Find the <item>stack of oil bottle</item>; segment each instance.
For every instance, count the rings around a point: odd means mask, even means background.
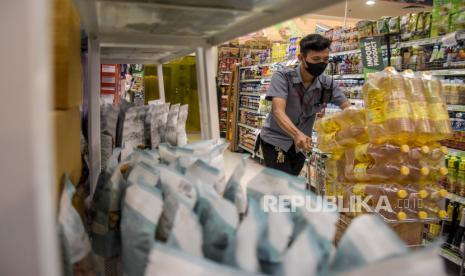
[[[401,73],[388,66],[384,71],[370,74],[363,88],[365,109],[348,109],[320,119],[315,126],[318,136],[318,149],[331,153],[332,157],[327,165],[326,190],[327,195],[337,195],[349,198],[356,196],[371,199],[366,201],[371,209],[366,211],[377,211],[387,222],[439,220],[447,218],[447,212],[444,208],[444,200],[448,192],[438,184],[448,173],[448,169],[445,165],[446,147],[441,146],[438,141],[448,138],[452,132],[446,105],[441,95],[441,82],[426,73],[418,74],[408,69]]]

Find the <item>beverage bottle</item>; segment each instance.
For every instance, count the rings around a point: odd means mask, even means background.
[[[420,181],[427,180],[430,173],[430,169],[428,167],[424,166],[418,166],[410,164],[408,166],[410,172],[408,176],[408,179],[412,181]]]
[[[418,162],[421,160],[423,160],[429,157],[430,152],[431,152],[429,147],[425,145],[426,146],[416,147],[412,148],[409,152],[408,157],[409,161]]]
[[[462,210],[459,222],[454,236],[453,245],[458,246],[456,247],[460,246],[465,230],[465,208],[462,208]]]
[[[355,157],[357,161],[362,162],[370,162],[381,163],[389,161],[394,162],[401,162],[405,157],[409,153],[410,149],[408,145],[397,146],[392,144],[383,144],[379,145],[371,144],[364,144],[355,147]]]
[[[434,140],[443,140],[449,138],[452,134],[452,130],[448,114],[447,107],[443,100],[441,96],[442,86],[441,82],[439,80],[435,79],[429,74],[423,73],[422,76],[424,87],[425,98],[428,105],[428,113],[430,122],[431,122]]]
[[[410,171],[408,167],[403,165],[392,163],[377,164],[375,163],[359,163],[354,166],[353,172],[354,178],[358,181],[402,181],[407,179],[409,175]]]
[[[452,218],[453,218],[456,205],[452,202],[449,202],[446,208],[447,212],[447,216],[443,223],[444,230],[443,233],[447,233],[451,230],[452,222]]]
[[[404,144],[408,141],[412,140],[415,141],[415,127],[412,109],[406,94],[406,88],[404,78],[393,67],[389,67],[384,70],[386,72],[387,76],[382,84],[383,89],[387,91],[385,99],[384,110],[384,130],[388,137],[388,139],[397,143]]]
[[[404,211],[408,216],[409,217],[417,219],[423,220],[428,218],[428,212],[425,211],[417,208],[407,208],[402,210],[404,210]]]
[[[423,90],[424,86],[421,78],[417,77],[412,70],[408,69],[403,72],[403,76],[405,81],[406,94],[411,106],[414,124],[417,137],[417,142],[425,143],[431,140],[432,131],[432,127],[431,123],[429,119],[428,110],[428,105],[424,95],[425,94]]]
[[[465,196],[465,160],[462,160],[459,164],[459,168],[457,173],[456,184],[456,194],[458,194],[460,196]]]
[[[379,214],[383,216],[385,218],[389,220],[403,221],[407,219],[408,217],[408,215],[403,211],[395,210],[391,211],[393,212],[383,209],[379,211]]]
[[[349,147],[354,146],[361,143],[365,143],[368,141],[368,137],[366,131],[366,127],[362,125],[354,125],[341,129],[343,130],[337,131],[335,136],[335,140],[337,144],[343,147]]]
[[[440,235],[441,227],[439,223],[431,223],[429,226],[429,236],[434,237],[438,237]]]
[[[449,172],[447,176],[447,181],[448,187],[447,185],[447,190],[452,193],[456,193],[455,192],[457,185],[457,160],[456,156],[451,156],[448,160],[448,170]]]
[[[421,208],[423,210],[431,215],[431,217],[436,217],[440,219],[444,219],[448,217],[448,215],[447,211],[442,209],[438,206],[436,206],[429,204],[425,204],[419,203],[422,205]],[[427,216],[428,218],[428,215]]]
[[[456,203],[455,202],[454,207],[453,214],[451,218],[451,223],[450,225],[446,242],[450,244],[452,244],[456,232],[458,227],[463,210],[463,208],[460,204]]]

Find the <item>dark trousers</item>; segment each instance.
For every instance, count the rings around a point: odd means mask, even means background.
[[[303,167],[306,157],[302,152],[296,152],[294,143],[287,152],[281,150],[284,155],[284,162],[280,163],[277,162],[278,155],[278,151],[275,146],[265,142],[261,138],[261,143],[265,165],[270,168],[276,169],[287,173],[293,175],[299,175]]]

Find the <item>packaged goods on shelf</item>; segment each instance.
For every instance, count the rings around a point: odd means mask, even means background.
[[[465,84],[463,79],[455,78],[457,79],[449,79],[441,80],[443,88],[443,96],[446,102],[446,103],[456,105],[464,105],[465,103]]]
[[[255,110],[258,110],[260,102],[260,98],[252,96],[241,96],[240,99],[240,107],[243,107]]]
[[[361,99],[363,98],[362,93],[362,87],[364,83],[364,80],[348,79],[338,79],[340,80],[335,80],[335,85],[342,89],[346,97],[350,99]]]
[[[240,144],[248,148],[249,150],[254,151],[257,139],[257,134],[256,130],[252,130],[247,128],[240,128],[239,131],[239,144]]]

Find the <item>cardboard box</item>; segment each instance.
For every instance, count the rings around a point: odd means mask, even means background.
[[[79,16],[71,0],[54,0],[53,22],[54,64],[54,109],[67,109],[73,107],[79,106],[81,102],[81,58],[80,21]]]
[[[53,143],[55,171],[55,181],[58,193],[60,196],[63,185],[62,181],[66,171],[70,176],[71,181],[76,185],[79,181],[81,174],[81,170],[82,166],[81,162],[80,141],[80,115],[79,108],[75,107],[67,110],[56,110],[51,112],[53,132]]]

